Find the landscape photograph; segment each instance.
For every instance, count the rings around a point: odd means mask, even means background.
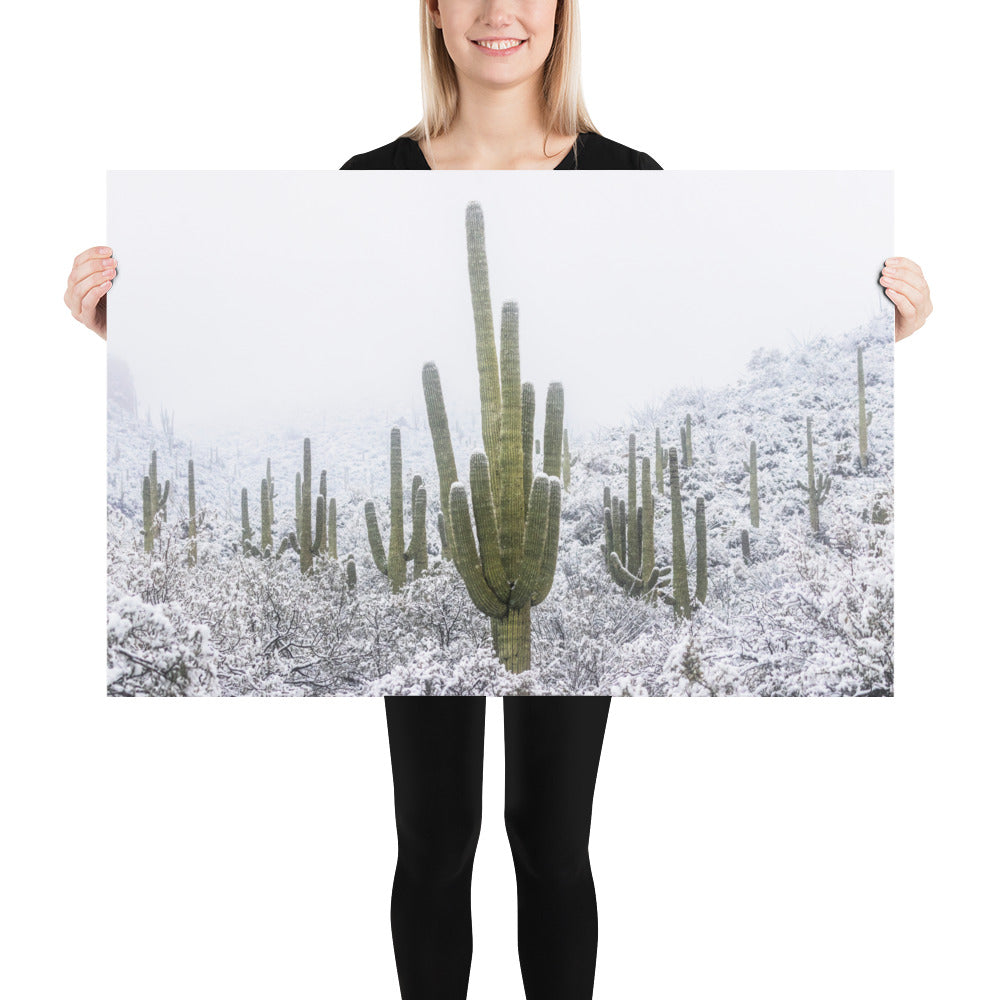
[[[893,308],[877,280],[892,247],[892,173],[883,171],[662,171],[622,180],[610,173],[440,171],[429,178],[330,171],[113,171],[108,173],[108,231],[120,268],[108,305],[107,474],[107,694],[117,696],[611,695],[625,697],[893,696]]]

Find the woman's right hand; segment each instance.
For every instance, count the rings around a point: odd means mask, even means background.
[[[116,262],[112,256],[110,248],[97,246],[85,250],[75,258],[68,280],[64,301],[74,317],[103,338],[107,340],[106,317],[106,297],[116,270]]]

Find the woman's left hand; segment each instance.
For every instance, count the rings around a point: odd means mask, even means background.
[[[888,296],[895,306],[895,341],[897,342],[911,334],[922,326],[933,309],[927,283],[919,266],[907,258],[901,257],[892,257],[885,262],[880,280]]]

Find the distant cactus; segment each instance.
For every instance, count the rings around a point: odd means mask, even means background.
[[[313,565],[313,557],[319,555],[325,550],[324,537],[326,521],[326,502],[322,494],[316,498],[315,513],[315,532],[313,510],[311,470],[311,445],[310,438],[306,437],[303,442],[303,469],[296,474],[296,530],[287,536],[277,554],[281,554],[286,542],[300,556],[300,568],[303,573],[311,572]]]
[[[526,418],[533,405],[533,390],[525,390],[520,379],[517,303],[508,301],[502,306],[499,360],[494,333],[482,211],[479,203],[469,202],[466,213],[467,256],[476,336],[484,452],[474,452],[470,461],[470,488],[476,527],[473,533],[467,488],[459,481],[437,366],[430,362],[423,369],[424,393],[438,470],[446,541],[474,605],[490,618],[494,649],[501,662],[514,674],[529,669],[531,644],[530,609],[547,597],[554,578],[558,546],[561,493],[559,470],[563,415],[562,384],[552,382],[547,392],[544,440],[543,471],[527,486],[532,467],[527,452],[534,433]]]
[[[535,455],[540,454],[540,441],[537,439],[535,439]]]
[[[338,557],[337,552],[337,515],[336,502],[335,498],[330,498],[328,502],[328,515],[326,524],[327,544],[327,555],[330,560],[337,561]]]
[[[262,478],[260,491],[261,507],[261,543],[258,547],[254,542],[254,532],[249,521],[248,491],[246,487],[241,488],[241,497],[242,551],[245,556],[253,556],[259,558],[270,558],[273,554],[277,559],[290,547],[295,547],[295,536],[291,533],[282,540],[276,553],[273,552],[273,527],[270,514],[269,489],[266,478]]]
[[[605,561],[613,580],[630,596],[642,596],[654,601],[662,597],[670,604],[673,600],[663,592],[670,569],[655,566],[654,521],[654,506],[650,458],[642,459],[642,506],[637,508],[635,518],[623,516],[620,503],[607,486],[604,492]],[[623,563],[621,553],[630,551],[632,547],[627,536],[633,529],[636,533],[636,545],[642,554],[638,572],[632,574]],[[634,494],[634,433],[630,438],[629,495]],[[616,507],[620,513],[615,516]]]
[[[152,450],[148,476],[150,483],[150,494],[152,505],[154,524],[154,537],[159,537],[159,520],[157,515],[162,513],[163,521],[166,522],[166,507],[171,482],[167,480],[162,486],[158,483],[157,474],[157,452]]]
[[[672,447],[669,450],[669,476],[671,496],[672,526],[672,561],[673,593],[675,604],[675,611],[681,616],[690,618],[691,604],[688,582],[687,561],[684,539],[683,515],[681,503],[677,454],[676,449]]]
[[[705,515],[705,499],[699,496],[696,500],[696,577],[695,598],[699,604],[704,605],[707,598],[707,533]]]
[[[189,566],[193,566],[197,564],[196,518],[194,463],[192,459],[188,461],[188,495],[189,509],[188,536],[189,540],[187,561]]]
[[[389,551],[387,557],[378,523],[374,501],[370,500],[364,505],[370,547],[376,567],[389,579],[392,591],[398,594],[406,584],[406,561],[412,558],[414,562],[414,579],[427,570],[427,554],[425,521],[426,505],[426,492],[419,477],[414,477],[412,497],[413,534],[410,548],[404,548],[404,542],[401,432],[398,427],[393,427],[390,434],[390,522]]]
[[[743,529],[741,532],[741,546],[743,559],[746,564],[751,563],[751,555],[749,533],[748,529]]]
[[[144,551],[152,554],[154,537],[154,520],[151,481],[150,476],[146,474],[143,478],[142,490],[143,520],[142,534],[144,543]]]
[[[661,494],[665,493],[664,480],[663,455],[660,429],[657,427],[655,433],[655,474],[657,487],[657,491]]]
[[[797,485],[807,493],[811,528],[814,534],[819,534],[820,530],[819,521],[819,506],[826,500],[831,484],[831,475],[814,472],[814,465],[812,441],[812,417],[807,417],[807,485],[797,480]]]
[[[691,429],[691,417],[688,413],[681,428],[682,456],[682,463],[685,468],[691,467],[693,459],[693,455]]]
[[[348,589],[352,592],[356,589],[357,581],[356,565],[354,559],[353,554],[349,554],[347,558],[346,567],[346,572]]]
[[[867,470],[868,444],[867,430],[871,422],[871,413],[866,413],[865,396],[865,385],[862,354],[862,349],[859,345],[857,349],[857,367],[859,414],[859,446],[861,469]]]
[[[751,526],[759,528],[759,507],[757,461],[756,441],[751,441],[749,463],[744,462],[744,470],[750,473],[750,510]]]

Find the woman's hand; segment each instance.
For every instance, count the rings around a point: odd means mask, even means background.
[[[891,257],[885,262],[879,282],[886,288],[886,293],[895,306],[895,342],[908,336],[921,327],[933,309],[927,283],[919,266],[907,258],[901,257]]]
[[[64,300],[74,317],[106,340],[106,295],[116,271],[116,262],[112,256],[110,248],[97,246],[87,249],[76,257],[69,275]]]

